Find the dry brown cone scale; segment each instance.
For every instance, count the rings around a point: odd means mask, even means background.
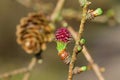
[[[27,17],[22,18],[19,25],[18,24],[16,33],[17,37],[17,43],[22,46],[23,49],[29,54],[36,54],[40,52],[40,51],[44,51],[46,48],[46,44],[47,42],[51,42],[53,38],[53,36],[54,26],[50,25],[50,21],[48,19],[44,14],[38,13],[29,13]]]

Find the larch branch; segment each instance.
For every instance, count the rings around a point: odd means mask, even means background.
[[[100,80],[105,80],[98,65],[96,64],[90,54],[85,45],[84,44],[82,51],[82,52],[84,55],[86,59],[90,64],[95,73],[99,79]],[[68,27],[68,29],[71,33],[74,39],[77,40],[77,32],[75,31],[74,30],[72,27]]]
[[[79,45],[79,42],[82,36],[84,30],[84,26],[86,21],[87,9],[87,8],[89,4],[85,3],[87,4],[83,7],[83,10],[81,22],[79,29],[78,37],[77,38],[73,51],[72,57],[70,62],[69,67],[68,80],[72,80],[73,76],[73,70],[75,63],[77,55],[77,51],[78,53],[77,49],[77,45]]]

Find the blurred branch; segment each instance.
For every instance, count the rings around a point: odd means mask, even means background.
[[[33,57],[30,63],[29,64],[27,73],[26,71],[25,74],[23,78],[23,80],[29,80],[30,74],[30,73],[33,69],[35,66],[37,62],[38,61],[36,57]]]
[[[15,0],[26,7],[30,7],[32,4],[33,0]]]
[[[29,62],[29,66],[24,68],[13,70],[12,72],[8,72],[0,75],[0,79],[2,79],[13,76],[18,74],[25,73],[23,80],[28,80],[30,73],[33,69],[37,62],[37,58],[33,57],[30,63]]]
[[[96,74],[99,79],[100,80],[104,80],[104,78],[101,73],[101,71],[99,67],[94,61],[86,47],[87,46],[83,46],[82,52],[84,55],[86,59],[90,64],[92,67],[92,68]],[[74,39],[77,40],[77,34],[78,36],[77,31],[76,33],[72,27],[68,27],[68,29],[71,33]]]
[[[9,77],[19,74],[24,73],[30,70],[27,69],[29,68],[20,68],[22,69],[13,70],[15,71],[5,73],[0,75],[0,79],[7,78],[5,77]]]
[[[53,6],[53,4],[51,3],[44,3],[43,1],[39,0],[16,0],[17,2],[28,8],[32,8],[34,10],[39,12],[39,11],[47,13],[46,12],[48,13],[48,12],[52,10]]]
[[[64,4],[65,0],[58,0],[56,7],[51,15],[51,21],[55,22],[55,21],[58,17],[61,11]]]
[[[99,80],[105,80],[104,77],[103,78],[101,71],[100,73],[100,69],[99,66],[95,63],[87,49],[86,46],[83,46],[83,50],[82,51],[84,55],[87,60],[91,65]]]

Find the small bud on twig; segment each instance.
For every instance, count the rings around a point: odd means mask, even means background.
[[[80,41],[80,44],[83,45],[86,43],[86,40],[82,38]]]
[[[80,73],[88,70],[88,67],[87,66],[83,66],[81,67],[75,67],[73,71],[73,74],[79,74]]]
[[[98,16],[102,15],[103,12],[101,8],[97,8],[96,10],[88,10],[86,18],[89,19],[93,19]]]
[[[102,14],[103,12],[101,8],[98,8],[92,13],[96,16],[98,16]]]

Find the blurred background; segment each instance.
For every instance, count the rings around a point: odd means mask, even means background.
[[[111,25],[107,22],[101,22],[103,23],[95,22],[89,22],[86,24],[86,28],[84,34],[85,38],[87,41],[87,47],[95,61],[99,65],[106,68],[106,70],[103,74],[106,80],[119,80],[120,78],[120,51],[120,35],[119,37],[120,31],[120,24],[119,26],[120,18],[120,0],[89,0],[93,3],[92,4],[90,8],[96,9],[97,7],[101,7],[105,12],[110,9],[112,9],[116,12],[114,16],[116,21],[115,24]],[[25,16],[30,12],[34,12],[33,8],[29,7],[25,7],[24,4],[26,0],[0,0],[0,74],[24,67],[28,65],[32,57],[32,56],[25,53],[23,49],[16,43],[16,34],[15,36],[16,29],[16,25],[19,24],[20,19]],[[48,45],[47,49],[43,54],[43,60],[44,58],[43,64],[38,64],[32,72],[32,74],[30,78],[30,80],[66,80],[67,78],[68,70],[68,66],[63,63],[57,55],[56,45],[55,42],[51,42],[53,43],[48,43]],[[92,70],[91,71],[87,71],[80,74],[74,76],[74,80],[98,80],[96,76]],[[77,1],[78,0],[66,0],[65,6],[63,7],[67,8],[71,8],[77,10],[81,10]],[[82,54],[79,54],[78,57],[76,64],[78,66],[86,65],[87,61],[86,60]],[[79,22],[78,20],[72,19],[73,20],[68,20],[69,24],[72,25],[75,30],[78,30]],[[55,5],[57,1],[58,0],[41,0],[42,2],[47,3],[54,4],[53,9]],[[19,74],[20,75],[13,76],[11,80],[21,80],[23,75]],[[70,53],[72,53],[72,49],[74,45],[74,43],[68,47]],[[115,21],[110,22],[111,23]],[[51,10],[50,13],[52,12]]]

